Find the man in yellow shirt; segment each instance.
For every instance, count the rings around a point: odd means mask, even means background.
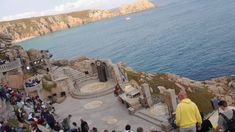
[[[199,125],[202,123],[202,119],[199,111],[197,105],[193,102],[187,97],[187,93],[185,91],[181,91],[178,95],[178,100],[179,98],[180,102],[177,106],[176,111],[176,125],[180,128],[180,132],[196,132],[196,124],[200,124]]]

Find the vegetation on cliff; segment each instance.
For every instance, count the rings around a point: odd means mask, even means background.
[[[207,113],[211,112],[212,110],[212,108],[210,100],[215,97],[214,96],[213,93],[208,90],[208,88],[204,87],[187,86],[183,84],[179,84],[179,83],[169,78],[167,74],[154,74],[139,72],[124,69],[127,74],[128,78],[132,83],[132,80],[134,80],[140,85],[144,83],[148,83],[152,89],[153,90],[152,94],[153,96],[157,96],[159,95],[159,91],[158,86],[162,86],[166,88],[167,89],[175,89],[177,95],[181,89],[182,89],[186,90],[190,99],[196,103],[200,111]]]
[[[44,75],[42,81],[42,83],[43,89],[49,92],[53,91],[52,90],[52,88],[56,88],[57,86],[58,85],[54,82],[52,80],[50,75]]]
[[[11,21],[0,22],[0,32],[4,32],[12,36],[13,40],[18,41],[34,37],[43,35],[49,33],[62,30],[67,29],[71,27],[78,26],[87,23],[96,21],[126,14],[145,10],[154,7],[154,4],[153,4],[147,0],[140,0],[135,3],[127,5],[123,5],[123,6],[116,10],[88,10],[69,13],[58,15],[29,18]]]

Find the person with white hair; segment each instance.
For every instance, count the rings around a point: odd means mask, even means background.
[[[179,128],[180,132],[196,132],[196,125],[201,125],[202,123],[202,119],[199,111],[197,105],[193,102],[187,97],[187,93],[184,91],[180,91],[178,95],[178,100],[179,98],[180,102],[177,106],[176,111],[176,124]]]

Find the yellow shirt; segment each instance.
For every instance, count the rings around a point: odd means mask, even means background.
[[[178,105],[176,109],[176,125],[180,127],[181,128],[187,128],[195,126],[197,122],[198,123],[201,124],[202,122],[201,116],[199,111],[197,105],[189,99],[187,98],[185,99],[183,99]]]

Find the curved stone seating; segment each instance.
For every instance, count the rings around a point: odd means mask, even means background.
[[[71,92],[71,96],[74,98],[79,99],[84,99],[95,98],[107,95],[113,93],[114,87],[111,87],[111,88],[101,91],[100,91],[96,93],[91,93],[87,94],[81,93],[74,91]]]
[[[21,59],[17,59],[17,60],[4,64],[0,65],[0,72],[5,72],[13,70],[21,67],[22,66],[20,60]]]
[[[114,82],[113,85],[111,85],[108,87],[102,90],[95,92],[90,93],[86,93],[80,92],[79,88],[72,90],[71,93],[70,93],[73,98],[80,99],[84,99],[95,98],[107,95],[113,93],[115,86]],[[80,85],[83,86],[85,85],[94,82],[91,80],[90,81],[83,84]]]

